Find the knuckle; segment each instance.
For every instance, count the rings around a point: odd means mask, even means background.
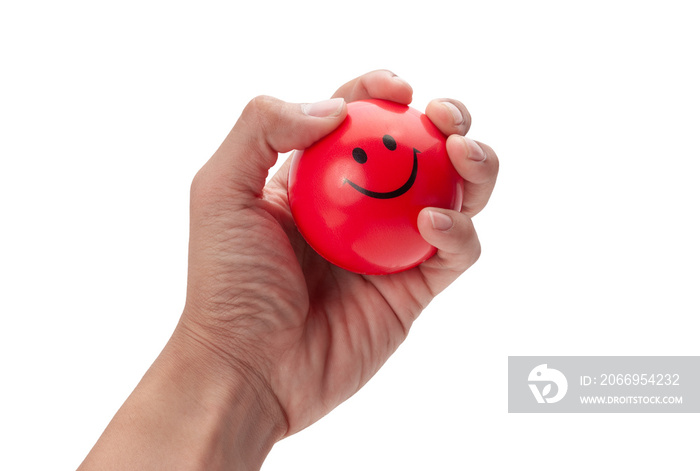
[[[493,148],[486,144],[482,142],[478,141],[478,143],[483,150],[487,157],[485,162],[489,165],[484,166],[484,172],[488,173],[487,181],[494,181],[497,177],[499,171],[500,163],[498,157]]]
[[[259,95],[250,100],[250,101],[245,108],[256,112],[268,110],[273,104],[277,100],[271,96],[265,95]]]
[[[492,147],[488,145],[481,142],[479,142],[479,145],[483,148],[489,159],[492,159],[497,162],[498,160],[497,156],[495,152]]]
[[[476,263],[481,256],[482,252],[482,247],[480,242],[478,238],[476,238],[476,239],[471,250],[471,254],[472,256],[470,262],[470,266]]]
[[[195,175],[192,180],[190,187],[190,200],[193,207],[200,207],[207,204],[207,203],[212,197],[211,185],[205,180],[207,180],[203,167]]]
[[[481,243],[472,223],[470,223],[467,232],[464,236],[462,243],[463,244],[460,251],[463,255],[463,264],[465,269],[469,268],[477,262],[481,255],[482,251]]]
[[[472,122],[472,117],[470,113],[467,108],[463,105],[462,106],[461,111],[462,109],[464,119],[462,125],[464,133],[465,134],[470,130]]]
[[[270,96],[265,95],[261,95],[252,99],[245,108],[241,119],[247,123],[251,128],[256,129],[254,142],[258,148],[268,149],[272,147],[268,141],[269,135],[279,131],[284,118],[284,102]]]
[[[263,126],[273,120],[280,101],[268,95],[261,95],[255,97],[248,103],[243,112],[243,118],[248,121],[253,121]]]
[[[489,146],[485,146],[486,148],[486,152],[489,158],[491,159],[493,168],[494,178],[496,177],[499,171],[500,163],[499,159],[497,155],[493,149]]]

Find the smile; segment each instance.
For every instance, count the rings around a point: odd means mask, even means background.
[[[395,190],[387,192],[378,192],[366,189],[347,179],[344,180],[359,192],[370,197],[380,199],[391,199],[402,195],[410,189],[414,183],[417,175],[417,169],[418,163],[417,154],[421,152],[414,148],[413,151],[413,165],[411,173],[407,181],[400,187]]]

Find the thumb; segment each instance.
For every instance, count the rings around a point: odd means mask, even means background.
[[[279,153],[285,153],[295,149],[304,149],[335,129],[345,118],[347,111],[346,105],[342,97],[311,104],[291,104],[268,96],[261,96],[252,100],[246,107],[235,125],[220,147],[194,179],[207,188],[206,193],[213,197],[227,198],[234,197],[244,204],[246,199],[261,197],[268,171],[275,163]]]

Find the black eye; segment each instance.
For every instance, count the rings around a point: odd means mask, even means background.
[[[367,160],[367,155],[365,151],[361,148],[358,147],[353,149],[352,154],[355,161],[361,164],[364,164]]]
[[[397,148],[397,144],[394,138],[389,135],[384,135],[382,139],[384,145],[388,150],[392,151],[396,149]]]

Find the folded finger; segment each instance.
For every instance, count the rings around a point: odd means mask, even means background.
[[[480,243],[470,217],[461,212],[437,208],[425,208],[419,214],[417,222],[418,228],[425,241],[438,249],[436,254],[419,266],[434,296],[440,292],[477,261],[481,252]]]
[[[494,189],[499,169],[499,160],[492,148],[484,144],[459,135],[451,135],[447,141],[447,150],[450,160],[457,171],[464,180],[464,191],[462,211],[469,217],[473,217],[485,207]]]
[[[468,132],[471,124],[471,117],[465,105],[455,99],[434,99],[427,105],[425,113],[428,117],[440,130],[444,134],[448,136],[453,134],[464,135]]]
[[[333,98],[344,98],[346,102],[349,102],[368,99],[383,99],[403,104],[409,104],[412,100],[412,95],[413,91],[410,85],[404,80],[387,70],[377,70],[363,75],[343,85],[334,93]]]

